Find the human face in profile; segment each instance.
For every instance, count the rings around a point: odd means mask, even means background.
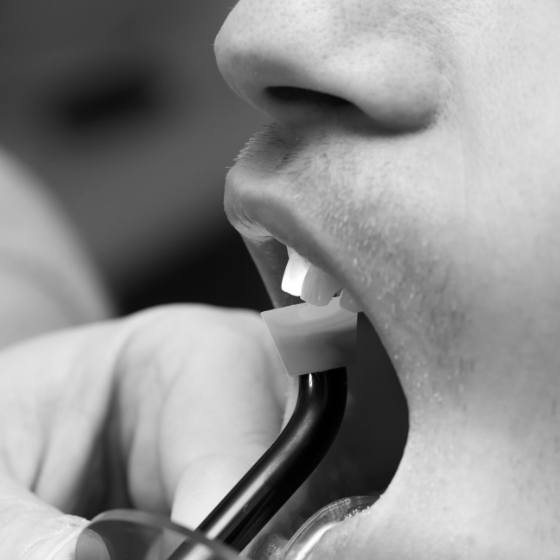
[[[378,332],[398,374],[408,402],[410,423],[407,445],[396,476],[375,507],[332,529],[311,557],[398,560],[554,558],[560,548],[560,350],[560,42],[560,5],[554,1],[450,0],[241,0],[230,14],[217,39],[216,52],[222,74],[236,92],[270,117],[272,124],[253,138],[227,178],[226,207],[230,218],[247,240],[276,303],[282,303],[279,287],[286,244],[332,275],[352,294]]]

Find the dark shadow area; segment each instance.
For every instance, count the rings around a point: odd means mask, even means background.
[[[151,306],[172,303],[205,303],[228,307],[241,307],[255,309],[260,311],[271,307],[270,301],[257,271],[240,236],[233,229],[227,229],[196,255],[188,259],[182,258],[180,251],[173,255],[169,255],[165,261],[152,272],[148,273],[117,295],[117,300],[123,312],[128,313]]]
[[[75,135],[82,136],[117,127],[125,126],[157,116],[165,106],[156,70],[149,64],[116,64],[95,69],[89,69],[87,75],[73,75],[71,83],[65,84],[61,91],[52,93],[46,107],[49,115],[61,131]]]

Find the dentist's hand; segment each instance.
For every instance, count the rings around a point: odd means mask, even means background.
[[[171,514],[179,522],[195,527],[271,442],[280,429],[285,378],[268,345],[260,320],[253,313],[192,306],[168,307],[141,313],[128,319],[83,327],[76,326],[108,318],[110,307],[73,230],[42,183],[12,159],[0,153],[0,560],[72,560],[76,537],[87,521],[82,517],[110,507],[129,506]]]
[[[14,560],[71,560],[78,533],[87,521],[63,512],[91,514],[95,509],[129,505],[146,510],[172,514],[176,520],[194,527],[264,451],[280,430],[285,397],[283,368],[274,359],[258,317],[250,312],[219,310],[200,306],[176,306],[151,310],[126,319],[44,336],[12,347],[0,353],[0,558]]]

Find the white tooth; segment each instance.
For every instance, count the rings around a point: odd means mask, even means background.
[[[339,306],[349,311],[357,313],[363,311],[359,305],[355,299],[350,293],[347,289],[343,289],[339,301]]]
[[[308,303],[318,306],[323,306],[328,304],[332,298],[341,288],[340,284],[330,275],[317,266],[312,265],[309,270],[304,280],[301,298]]]
[[[317,266],[313,265],[306,259],[297,253],[294,249],[287,247],[288,256],[288,260],[282,281],[281,287],[283,291],[292,295],[299,297],[308,303],[318,306],[322,306],[327,305],[336,294],[341,290],[342,286],[330,275]]]
[[[288,260],[282,280],[281,289],[285,292],[294,296],[301,296],[305,278],[312,265],[308,260],[299,255],[296,251],[289,247],[287,247],[288,255]]]

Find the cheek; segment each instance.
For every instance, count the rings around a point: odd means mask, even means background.
[[[353,182],[343,184],[341,202],[330,215],[329,226],[349,256],[348,263],[354,267],[355,291],[372,305],[378,327],[384,322],[394,327],[396,322],[404,329],[418,330],[436,340],[449,326],[444,314],[454,315],[460,309],[464,296],[460,278],[465,254],[473,244],[469,229],[468,174],[462,145],[450,128],[443,127],[412,136],[362,144],[353,155],[353,162],[359,161],[362,166],[354,165]]]
[[[503,371],[507,362],[511,366],[521,359],[534,361],[535,354],[549,358],[559,334],[552,326],[558,314],[560,275],[560,230],[557,226],[560,210],[559,190],[550,174],[552,158],[535,172],[519,152],[512,159],[507,150],[484,151],[484,135],[443,123],[441,128],[408,138],[370,140],[338,152],[331,149],[329,173],[346,179],[336,182],[336,193],[331,192],[333,180],[318,184],[314,218],[347,255],[346,263],[353,271],[354,289],[374,312],[370,316],[404,379],[418,393],[433,394],[441,389],[442,379],[450,379],[449,384],[477,369]],[[419,391],[421,376],[430,378]],[[542,346],[546,343],[551,346],[544,352]]]

